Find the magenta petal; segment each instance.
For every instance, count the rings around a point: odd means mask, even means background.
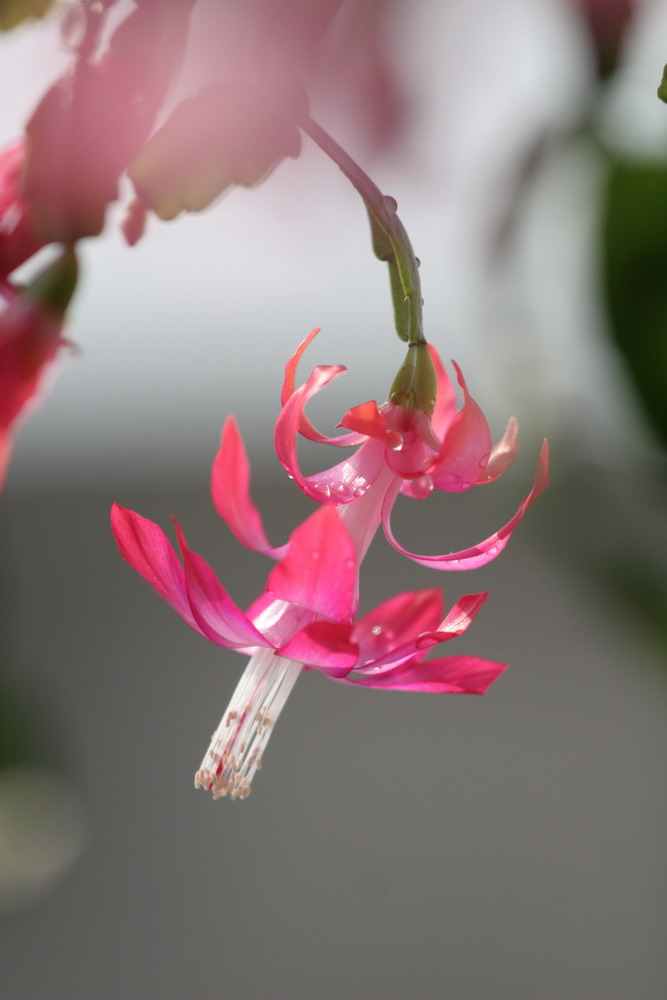
[[[348,503],[362,495],[372,483],[358,468],[356,462],[357,455],[365,454],[369,444],[377,444],[369,441],[351,458],[324,472],[311,476],[304,476],[297,463],[296,442],[302,413],[307,401],[345,369],[334,366],[319,366],[314,370],[306,383],[296,390],[284,407],[276,423],[274,438],[277,458],[306,495],[318,502],[335,504]],[[372,469],[376,476],[382,463],[377,463]]]
[[[212,465],[211,488],[214,505],[237,539],[249,549],[261,552],[274,558],[282,558],[287,546],[272,547],[267,539],[259,512],[251,499],[249,490],[250,478],[250,467],[238,427],[233,417],[229,417],[223,428],[220,448]]]
[[[379,689],[389,689],[401,691],[417,691],[434,693],[467,694],[484,694],[490,685],[507,669],[507,665],[470,656],[454,656],[425,662],[411,661],[379,676],[333,678],[340,682]]]
[[[227,593],[214,572],[202,557],[189,549],[184,535],[178,523],[174,520],[184,561],[187,594],[192,612],[202,633],[213,642],[229,648],[243,649],[268,644],[246,615],[235,603]]]
[[[332,437],[325,436],[318,431],[306,415],[302,412],[299,423],[299,433],[312,441],[340,446],[354,446],[361,443],[364,439],[362,435],[354,433]],[[314,328],[299,345],[294,353],[286,363],[284,379],[281,394],[281,403],[283,407],[295,392],[295,374],[300,359],[305,350],[319,332],[319,328]]]
[[[192,613],[187,595],[184,570],[170,542],[159,526],[135,512],[114,504],[111,510],[111,526],[122,556],[180,615],[195,631],[202,632]]]
[[[454,364],[464,396],[464,405],[454,418],[446,434],[439,453],[430,472],[435,487],[449,491],[459,491],[470,487],[479,481],[487,464],[492,444],[488,424],[482,410],[470,395],[464,378],[458,366]]]
[[[275,598],[310,609],[320,616],[341,623],[350,622],[356,611],[358,601],[357,586],[358,580],[357,561],[354,543],[335,507],[321,507],[292,533],[285,558],[271,572],[267,581],[266,592]]]
[[[341,676],[347,674],[358,661],[358,648],[355,643],[350,641],[351,626],[319,621],[308,626],[294,636],[282,647],[278,650],[279,654],[296,661],[315,667],[332,676]]]
[[[411,553],[397,542],[391,530],[390,519],[393,498],[387,496],[382,513],[385,535],[392,546],[400,552],[419,564],[436,569],[449,570],[467,570],[477,568],[489,562],[502,552],[515,528],[530,506],[546,488],[549,483],[548,460],[548,444],[545,440],[540,453],[533,486],[530,492],[523,500],[514,516],[492,536],[472,547],[457,552],[433,556]]]
[[[458,599],[447,614],[445,618],[437,627],[437,631],[447,633],[454,636],[463,634],[468,628],[487,599],[489,591],[480,593],[465,595]]]
[[[378,659],[423,632],[433,631],[441,620],[443,611],[443,600],[440,588],[431,588],[422,590],[401,593],[382,603],[355,623],[352,633],[352,640],[359,645],[359,662],[362,666],[368,661]]]

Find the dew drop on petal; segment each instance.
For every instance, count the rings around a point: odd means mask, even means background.
[[[391,450],[396,451],[401,451],[404,446],[404,437],[399,431],[392,430],[387,433],[387,443]]]
[[[382,632],[382,628],[380,625],[376,625],[372,627],[371,631],[373,635],[377,636],[381,634]]]
[[[422,499],[428,496],[433,491],[434,487],[433,481],[431,475],[425,475],[414,480],[412,484],[412,493],[415,498]]]
[[[396,212],[398,208],[398,204],[395,198],[391,196],[387,195],[382,198],[383,206],[387,212],[392,214]]]

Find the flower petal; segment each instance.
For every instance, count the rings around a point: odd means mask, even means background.
[[[351,626],[323,621],[319,621],[308,626],[294,636],[278,650],[278,654],[321,670],[331,676],[344,676],[358,663],[359,653],[357,645],[350,640]]]
[[[385,501],[382,514],[385,535],[392,546],[400,552],[419,564],[436,569],[447,570],[467,570],[477,568],[491,561],[504,549],[512,533],[530,506],[546,488],[549,483],[548,460],[548,445],[545,440],[540,453],[534,481],[531,491],[522,501],[517,511],[511,519],[493,535],[474,546],[460,551],[441,555],[421,555],[410,552],[398,543],[391,530],[390,519],[393,498],[388,495]]]
[[[344,370],[339,366],[318,366],[313,371],[307,382],[297,389],[287,402],[277,420],[274,438],[277,458],[306,495],[320,503],[346,504],[364,494],[372,483],[382,467],[382,461],[372,461],[372,470],[364,468],[363,457],[368,454],[368,445],[374,445],[373,456],[377,451],[376,443],[367,441],[351,458],[324,472],[310,476],[304,476],[299,469],[296,452],[296,441],[302,413],[307,401]],[[374,477],[369,480],[368,471]]]
[[[319,328],[314,328],[299,345],[294,353],[287,362],[285,366],[285,374],[281,394],[281,405],[284,406],[296,390],[295,383],[296,370],[300,359],[305,350],[319,332]],[[360,444],[364,439],[363,435],[352,433],[335,437],[328,437],[320,433],[302,412],[299,423],[299,433],[312,441],[340,446],[354,446]]]
[[[218,512],[238,540],[249,549],[263,553],[277,559],[283,558],[287,546],[272,547],[265,534],[260,513],[250,497],[250,467],[239,430],[234,417],[229,417],[223,428],[220,447],[213,464],[211,480],[212,499]]]
[[[207,562],[197,553],[189,549],[183,531],[174,519],[184,563],[185,577],[188,598],[192,613],[202,633],[213,642],[229,648],[244,649],[269,644],[243,611],[239,608],[228,594]]]
[[[456,398],[454,388],[438,354],[433,345],[429,343],[429,352],[436,372],[437,386],[435,407],[431,419],[431,424],[434,435],[442,442],[456,413]]]
[[[453,656],[424,662],[413,660],[379,676],[351,677],[334,677],[338,682],[380,689],[458,694],[484,694],[490,685],[507,669],[507,665],[471,656]]]
[[[385,443],[387,436],[387,428],[384,416],[374,399],[351,408],[347,411],[338,425],[357,430],[362,441],[369,437],[375,438]]]
[[[159,526],[135,512],[114,503],[111,510],[111,527],[122,556],[179,614],[194,630],[204,634],[193,616],[187,596],[184,570],[170,542]]]
[[[265,592],[276,599],[304,607],[329,620],[341,623],[352,621],[358,605],[358,566],[354,542],[334,507],[321,507],[292,533],[285,558],[269,574]]]
[[[458,366],[454,363],[459,383],[464,393],[464,405],[452,420],[443,442],[439,453],[429,471],[435,487],[449,491],[458,491],[467,489],[478,482],[483,475],[489,458],[492,443],[489,427],[482,410],[470,395],[464,378]]]
[[[359,664],[363,665],[368,661],[377,659],[421,633],[434,630],[442,618],[443,608],[442,592],[440,588],[431,588],[418,591],[410,591],[399,594],[382,603],[357,621],[352,632],[352,640],[359,645]]]
[[[502,475],[513,463],[519,457],[518,430],[517,421],[512,417],[508,422],[504,435],[491,451],[488,462],[480,481],[482,483],[493,481]]]

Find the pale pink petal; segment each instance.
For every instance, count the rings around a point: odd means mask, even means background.
[[[490,685],[507,669],[507,665],[470,656],[455,656],[423,662],[417,661],[409,662],[379,676],[373,676],[332,678],[339,682],[380,689],[458,694],[484,694]]]
[[[481,409],[470,395],[460,369],[455,364],[458,380],[464,395],[464,405],[453,419],[446,434],[439,453],[429,471],[435,487],[448,491],[458,491],[466,489],[477,483],[483,475],[487,464],[492,444],[488,424]]]
[[[480,593],[465,595],[458,599],[447,614],[445,618],[438,626],[437,631],[448,633],[452,635],[461,635],[466,631],[478,613],[488,597],[489,591]]]
[[[350,640],[351,626],[321,621],[310,625],[294,636],[278,650],[279,654],[296,661],[321,670],[331,676],[347,674],[358,663],[359,653],[357,645]]]
[[[192,613],[187,595],[184,570],[170,542],[160,527],[137,513],[114,504],[111,510],[111,526],[122,556],[179,614],[192,628],[203,634]]]
[[[342,623],[352,621],[358,605],[358,573],[355,546],[336,509],[332,507],[321,507],[292,533],[285,558],[269,574],[265,592],[274,598],[304,607],[329,620]]]
[[[518,428],[517,421],[512,417],[508,422],[504,435],[491,451],[488,462],[479,483],[491,482],[501,476],[513,463],[519,457]]]
[[[223,587],[213,570],[199,554],[190,550],[179,524],[174,519],[184,563],[185,581],[189,603],[194,617],[202,633],[213,642],[229,648],[244,649],[268,644],[265,639],[242,610],[238,607]]]
[[[260,514],[249,495],[250,467],[241,436],[234,418],[230,416],[223,427],[220,448],[212,465],[211,488],[214,505],[237,539],[248,548],[278,559],[282,558],[286,550],[286,545],[272,548],[265,534]]]
[[[368,661],[377,659],[421,633],[435,630],[442,617],[443,609],[442,591],[439,587],[399,594],[382,603],[356,622],[352,631],[352,640],[359,645],[359,664],[363,665]]]
[[[431,420],[432,430],[437,439],[442,442],[456,413],[456,401],[455,390],[436,350],[433,345],[429,343],[429,351],[436,373],[437,387],[435,407]]]
[[[344,370],[335,366],[318,366],[313,371],[307,382],[294,392],[281,412],[276,423],[274,438],[277,458],[306,495],[320,503],[340,504],[349,502],[363,495],[372,483],[382,467],[382,460],[377,451],[376,442],[368,441],[349,459],[326,471],[312,476],[304,476],[299,468],[296,451],[296,443],[300,419],[307,401]],[[373,445],[372,469],[368,468],[364,457],[370,456],[369,445]]]
[[[306,415],[302,412],[299,423],[299,433],[312,441],[340,446],[355,446],[361,443],[364,439],[362,435],[355,433],[331,437],[321,434],[314,426]],[[295,381],[296,370],[300,359],[305,350],[319,332],[319,328],[315,328],[302,341],[295,352],[287,362],[285,366],[285,374],[281,394],[281,405],[284,406],[296,390]]]
[[[467,549],[446,554],[429,556],[411,553],[397,542],[391,530],[390,517],[393,500],[390,495],[385,500],[382,515],[385,534],[391,545],[400,552],[419,564],[436,569],[449,570],[466,570],[478,568],[494,559],[505,547],[513,531],[530,506],[546,488],[549,483],[548,460],[548,445],[545,440],[540,453],[533,486],[530,492],[522,501],[516,513],[502,528],[485,540]]]

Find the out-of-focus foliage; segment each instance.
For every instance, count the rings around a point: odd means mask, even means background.
[[[40,18],[44,16],[52,5],[54,0],[0,0],[0,30],[7,31],[12,29],[20,24],[25,20],[31,18]]]
[[[601,259],[605,297],[613,340],[622,354],[646,413],[663,445],[667,445],[667,164],[611,155],[609,162],[609,173],[604,194],[601,234]]]

